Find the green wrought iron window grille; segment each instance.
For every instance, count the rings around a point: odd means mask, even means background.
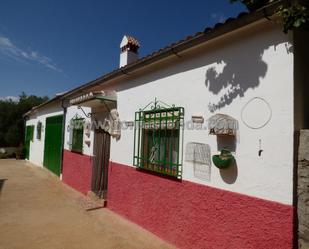
[[[162,102],[155,99],[155,101],[150,103],[143,109],[141,109],[135,113],[134,144],[134,153],[133,164],[138,168],[182,179],[182,155],[184,108],[180,107],[170,106]]]
[[[83,152],[83,144],[84,126],[84,119],[82,118],[75,118],[71,120],[71,126],[72,138],[71,147],[71,151],[81,153]]]

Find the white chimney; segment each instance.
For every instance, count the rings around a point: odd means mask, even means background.
[[[120,46],[121,51],[120,58],[120,67],[123,67],[130,63],[131,63],[137,60],[138,58],[138,50],[140,46],[138,41],[133,37],[125,35],[122,40]]]

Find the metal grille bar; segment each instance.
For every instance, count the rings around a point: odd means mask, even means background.
[[[145,107],[147,108],[141,109],[135,113],[134,147],[134,153],[133,164],[138,168],[139,168],[167,175],[181,179],[182,175],[182,143],[184,112],[184,108],[182,107],[169,106],[162,102],[156,100]]]

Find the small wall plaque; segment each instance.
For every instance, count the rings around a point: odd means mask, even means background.
[[[199,116],[193,115],[191,118],[192,122],[194,123],[203,124],[204,122],[204,117],[203,116]]]

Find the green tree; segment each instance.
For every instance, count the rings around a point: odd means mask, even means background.
[[[286,33],[290,30],[297,29],[308,29],[309,23],[309,0],[290,0],[281,4],[277,9],[276,14],[280,17],[283,28],[283,32]],[[276,2],[276,0],[228,0],[232,3],[239,2],[243,4],[251,11],[253,11],[273,2]]]
[[[25,128],[24,126],[25,122],[23,118],[23,115],[34,107],[39,105],[48,100],[48,97],[40,97],[32,95],[28,96],[23,92],[19,97],[19,101],[17,102],[10,100],[0,100],[0,147],[7,146],[19,146],[24,140],[24,132]]]

